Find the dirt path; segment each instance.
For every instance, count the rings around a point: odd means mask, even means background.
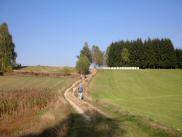
[[[90,103],[85,100],[81,100],[77,98],[79,97],[74,96],[76,95],[76,92],[78,88],[79,83],[81,83],[81,80],[76,81],[70,88],[69,88],[65,91],[64,96],[65,98],[69,103],[77,112],[78,113],[82,115],[86,120],[90,121],[92,118],[90,114],[93,114],[94,112],[101,113],[99,114],[106,116],[104,117],[109,117],[108,114],[107,114],[94,106]],[[89,81],[92,79],[92,75],[91,75],[87,76],[87,77],[85,81],[85,85],[88,85]],[[86,97],[86,94],[85,95]]]

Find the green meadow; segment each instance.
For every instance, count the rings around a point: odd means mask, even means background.
[[[46,88],[63,89],[63,90],[67,87],[77,79],[76,77],[74,78],[67,77],[61,78],[46,77],[26,76],[1,76],[0,79],[0,90],[12,90],[25,88],[28,89],[35,89]]]
[[[99,104],[99,107],[111,113],[117,113],[119,117],[119,113],[128,113],[133,115],[147,118],[155,121],[170,128],[180,131],[182,130],[182,70],[157,70],[147,69],[145,70],[100,70],[92,81],[89,88],[92,98],[95,103]]]

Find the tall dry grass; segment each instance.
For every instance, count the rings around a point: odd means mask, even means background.
[[[43,88],[41,89],[28,89],[10,90],[0,90],[0,120],[5,119],[7,119],[15,117],[29,111],[39,112],[38,111],[43,109],[47,107],[50,102],[54,102],[55,101],[57,96],[57,92],[52,90],[48,88]]]

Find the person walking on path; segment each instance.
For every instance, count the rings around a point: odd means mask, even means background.
[[[79,98],[81,101],[83,98],[83,92],[84,88],[83,90],[83,85],[84,84],[80,83],[78,88],[78,92]]]

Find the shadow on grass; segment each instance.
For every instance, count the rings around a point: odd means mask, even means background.
[[[126,131],[120,128],[119,127],[118,121],[113,119],[107,118],[99,114],[94,114],[91,120],[92,121],[88,121],[83,118],[82,115],[78,114],[70,114],[66,119],[60,122],[56,125],[47,129],[45,129],[42,133],[38,134],[28,134],[21,137],[115,137],[122,136]]]

